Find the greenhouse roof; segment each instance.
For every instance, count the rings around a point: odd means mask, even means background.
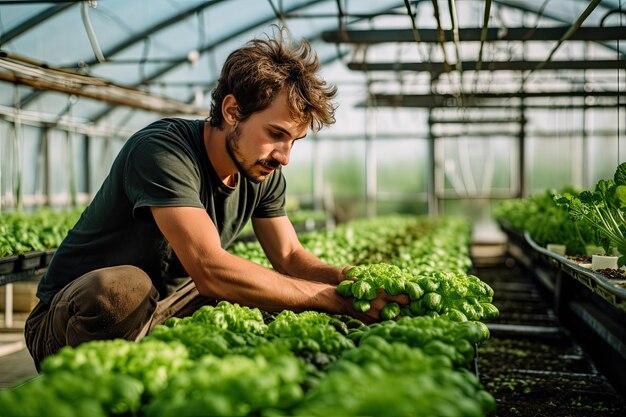
[[[206,115],[211,92],[227,54],[250,39],[272,32],[271,24],[285,25],[296,38],[308,38],[317,50],[329,83],[362,83],[370,94],[347,105],[383,105],[433,108],[446,105],[497,105],[498,96],[542,97],[597,95],[599,102],[622,95],[616,90],[615,69],[624,68],[626,14],[620,0],[438,0],[190,0],[0,1],[0,116],[11,122],[19,108],[21,122],[60,127],[67,124],[89,126],[93,135],[123,135],[126,130],[140,127],[157,114]],[[558,71],[594,71],[581,86],[579,79]],[[548,72],[552,77],[548,88],[544,78],[533,74]]]

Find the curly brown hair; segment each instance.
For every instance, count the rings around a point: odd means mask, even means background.
[[[294,120],[310,126],[314,132],[335,122],[334,114],[336,106],[332,101],[336,95],[337,90],[335,86],[330,86],[316,74],[320,67],[319,60],[316,53],[305,38],[295,45],[287,30],[279,27],[274,33],[273,38],[251,40],[245,46],[234,51],[229,55],[222,69],[217,85],[213,91],[210,115],[208,119],[211,126],[221,127],[223,120],[222,103],[227,94],[233,94],[237,101],[239,113],[238,120],[243,122],[252,114],[266,109],[281,91],[286,90],[291,114]]]

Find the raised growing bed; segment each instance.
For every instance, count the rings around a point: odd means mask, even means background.
[[[16,264],[18,260],[19,255],[12,255],[0,258],[0,275],[3,274],[9,274],[15,271],[16,269]]]
[[[509,237],[509,253],[533,274],[550,296],[550,303],[555,315],[567,327],[611,381],[620,391],[626,393],[626,376],[623,371],[626,367],[626,330],[624,326],[626,322],[626,290],[600,274],[576,263],[572,260],[541,247],[527,233],[513,229],[508,223],[500,221],[500,227]]]
[[[566,416],[571,417],[614,417],[626,415],[626,402],[594,364],[588,351],[580,345],[572,333],[563,327],[558,316],[549,324],[538,324],[532,321],[524,321],[524,310],[523,303],[517,302],[522,289],[530,294],[525,304],[537,311],[543,311],[545,316],[552,315],[551,293],[546,291],[530,272],[519,265],[508,267],[501,264],[491,267],[478,267],[475,273],[495,289],[494,303],[501,311],[501,317],[488,324],[491,331],[491,338],[481,344],[479,357],[480,379],[487,390],[493,394],[497,402],[496,417]]]

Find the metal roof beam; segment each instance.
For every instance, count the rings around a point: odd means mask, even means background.
[[[530,13],[537,14],[541,12],[541,16],[561,23],[570,24],[570,21],[564,18],[551,13],[547,10],[541,10],[540,8],[534,9],[527,6],[531,2],[519,3],[510,3],[505,0],[492,0],[497,4],[513,9],[515,9]],[[619,49],[612,44],[602,43],[602,45],[611,50],[616,51]],[[589,3],[589,0],[581,0],[583,4]],[[605,5],[601,3],[600,6],[605,8]],[[599,29],[603,30],[606,28],[601,28]]]
[[[547,110],[598,109],[604,109],[615,110],[616,106],[614,103],[602,103],[586,104],[582,103],[578,104],[563,104],[539,103],[537,104],[526,104],[522,107],[526,110]],[[455,109],[462,108],[491,109],[500,110],[504,107],[502,103],[494,104],[487,104],[470,102],[460,106],[450,104],[434,105],[424,105],[422,106],[383,104],[378,105],[377,107],[393,107],[416,108],[422,108],[426,109],[433,108],[453,108]],[[508,109],[520,109],[522,106],[506,104]],[[362,102],[355,105],[356,108],[366,108],[366,103]],[[622,103],[620,106],[625,108],[626,104]]]
[[[505,124],[514,123],[518,124],[522,122],[525,124],[526,120],[517,116],[512,118],[475,118],[445,119],[431,118],[430,123],[434,125],[445,124]]]
[[[626,92],[622,91],[594,91],[577,90],[573,91],[527,91],[521,92],[517,91],[503,92],[495,92],[475,93],[467,98],[479,100],[486,99],[507,99],[514,98],[571,97],[611,97],[616,98],[618,95],[622,98],[626,97]],[[418,101],[426,99],[427,100],[432,98],[439,99],[454,99],[455,97],[450,94],[426,94],[422,95],[416,94],[405,94],[401,95],[387,94],[375,94],[375,99],[392,100],[399,98],[410,101],[416,100]]]
[[[252,30],[257,27],[266,25],[277,19],[273,14],[272,16],[262,19],[251,24],[232,33],[225,35],[201,48],[198,52],[202,54],[211,50],[216,47],[233,38]],[[174,62],[158,70],[141,80],[137,85],[140,85],[151,82],[188,61],[187,56],[185,55]],[[296,11],[320,2],[325,0],[312,0],[305,4],[298,5],[285,10],[285,13]],[[115,107],[108,107],[92,118],[92,122],[97,122],[110,113]]]
[[[106,57],[114,55],[126,49],[136,43],[144,39],[161,30],[180,22],[185,19],[204,10],[205,9],[224,1],[225,0],[211,0],[184,11],[156,24],[133,36],[119,43],[108,50],[103,51]],[[84,62],[88,66],[96,65],[99,63],[96,59],[92,59]]]
[[[99,78],[72,72],[68,70],[52,68],[44,65],[38,65],[29,59],[22,59],[18,56],[0,52],[0,81],[6,81],[16,84],[26,85],[34,88],[53,91],[85,97],[105,102],[166,114],[203,114],[205,109],[194,106],[174,100],[152,95],[136,88],[122,86]]]
[[[520,105],[513,103],[493,103],[492,100],[505,100],[527,98],[544,98],[565,97],[569,98],[576,97],[603,97],[617,99],[618,95],[616,91],[593,91],[589,92],[580,90],[582,91],[558,91],[524,92],[479,93],[463,97],[456,97],[450,94],[427,94],[423,95],[411,94],[398,95],[390,94],[374,94],[372,99],[377,107],[406,107],[423,108],[446,107],[480,107],[492,105],[499,109],[505,106],[508,108],[516,108]],[[622,106],[626,105],[626,101],[620,99],[620,103],[612,103],[613,108],[617,105]],[[558,104],[546,104],[547,108],[558,107]],[[620,92],[619,99],[626,97],[626,93]],[[363,102],[356,105],[362,108],[367,103]],[[531,107],[525,103],[525,107]]]
[[[341,33],[337,31],[325,31],[321,34],[323,40],[330,43],[346,43],[369,44],[405,42],[415,42],[413,32],[409,29],[376,29],[372,30],[348,30]],[[571,26],[559,26],[546,28],[509,28],[503,31],[499,28],[487,28],[485,42],[506,41],[559,41],[568,31]],[[593,41],[597,42],[626,39],[626,30],[622,27],[617,26],[601,27],[593,27],[585,26],[578,29],[568,41]],[[459,33],[460,42],[474,41],[480,43],[482,28],[460,28]],[[434,43],[439,42],[438,29],[419,29],[420,42]],[[454,42],[453,31],[444,29],[443,34],[445,42]]]
[[[351,62],[347,64],[349,69],[357,71],[406,71],[425,72],[442,73],[446,72],[446,63],[440,62],[368,62]],[[624,68],[624,62],[615,60],[573,60],[569,61],[550,61],[546,63],[538,70],[612,70]],[[481,71],[523,71],[535,69],[545,61],[494,61],[482,63]],[[475,71],[477,66],[477,61],[463,61],[462,66],[462,71]]]
[[[225,0],[211,0],[177,14],[150,27],[141,32],[126,39],[113,46],[113,47],[104,51],[105,57],[109,57],[119,53],[140,41],[159,31],[179,22],[184,19],[190,16],[200,12],[208,8]],[[22,106],[26,106],[46,91],[43,90],[37,90],[25,96],[21,101]],[[98,65],[99,61],[93,58],[84,62],[84,65],[88,67]]]

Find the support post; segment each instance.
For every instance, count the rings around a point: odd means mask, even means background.
[[[10,283],[5,285],[5,318],[4,322],[6,328],[13,328],[13,285],[14,284]]]
[[[90,156],[90,152],[91,138],[87,135],[83,135],[84,142],[83,153],[82,157],[83,161],[83,172],[85,184],[85,191],[91,198],[91,174],[89,158]]]
[[[433,132],[432,111],[432,107],[428,112],[428,185],[427,189],[429,216],[436,216],[439,211],[439,203],[436,191],[436,153],[435,138]]]

